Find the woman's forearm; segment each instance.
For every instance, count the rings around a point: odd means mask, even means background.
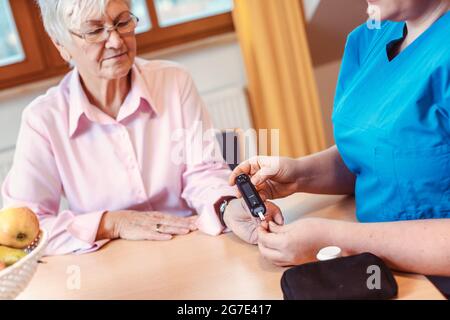
[[[297,174],[298,178],[299,192],[315,193],[320,194],[353,194],[355,185],[355,176],[352,172],[348,170],[341,157],[336,146],[334,146],[326,150],[304,157],[298,159]]]
[[[450,276],[450,219],[436,219],[434,220],[422,220],[376,223],[355,223],[339,221],[331,221],[325,222],[327,226],[323,229],[322,236],[327,237],[326,242],[340,247],[348,254],[356,254],[366,252],[370,252],[382,258],[392,269],[428,275],[435,275]]]

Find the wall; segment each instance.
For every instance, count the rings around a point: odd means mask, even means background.
[[[317,83],[322,111],[327,142],[329,146],[334,144],[331,119],[335,89],[342,57],[346,41],[347,35],[356,27],[366,21],[367,17],[366,13],[367,5],[366,1],[358,0],[304,0],[305,12],[308,20],[307,29],[307,35]]]
[[[354,28],[366,21],[367,17],[366,11],[367,9],[367,2],[362,0],[322,0],[318,4],[316,0],[305,0],[305,5],[310,2],[310,6],[314,6],[315,11],[309,18],[307,26],[307,33],[314,66],[318,66],[340,60],[343,52],[347,36]]]
[[[331,119],[334,101],[334,95],[341,62],[341,60],[337,60],[315,67],[314,69],[322,110],[322,114],[323,118],[326,137],[328,146],[334,145],[333,131]]]
[[[239,44],[234,33],[224,35],[210,38],[196,43],[180,46],[176,48],[145,55],[142,57],[150,59],[165,59],[178,62],[186,67],[191,73],[201,93],[205,94],[225,88],[237,86],[241,87],[247,84],[244,64],[241,55]]]

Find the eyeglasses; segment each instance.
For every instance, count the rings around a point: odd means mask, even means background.
[[[139,20],[134,14],[128,12],[127,16],[118,20],[113,26],[107,26],[97,27],[93,29],[84,32],[78,33],[69,30],[70,33],[84,40],[89,43],[99,43],[105,41],[109,38],[110,33],[115,30],[121,35],[133,34],[138,24]]]

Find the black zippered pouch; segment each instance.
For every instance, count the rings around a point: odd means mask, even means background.
[[[396,297],[398,292],[398,286],[392,272],[386,265],[382,259],[370,253],[364,253],[359,255],[337,258],[332,260],[315,262],[305,264],[293,267],[285,271],[281,279],[281,286],[285,300],[381,300],[390,299]]]
[[[447,300],[450,300],[450,277],[438,276],[427,276],[427,277],[440,292],[444,295]]]

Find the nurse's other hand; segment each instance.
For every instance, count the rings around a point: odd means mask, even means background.
[[[282,157],[256,156],[243,162],[234,169],[229,179],[229,184],[233,186],[237,177],[241,174],[246,174],[250,176],[252,182],[255,186],[263,200],[281,198],[293,194],[299,190],[298,179],[298,161],[292,158]]]
[[[259,226],[267,227],[267,221],[273,221],[281,226],[284,222],[284,219],[280,210],[279,207],[272,203],[266,200],[265,204],[267,211],[265,216],[266,220],[265,222],[261,222],[261,220],[252,216],[243,199],[239,198],[230,201],[224,213],[224,221],[227,227],[233,231],[239,238],[251,244],[256,244],[258,241],[258,235],[257,230]]]
[[[308,262],[314,261],[317,253],[325,244],[322,240],[321,234],[326,231],[326,224],[328,220],[317,218],[304,218],[296,221],[290,224],[280,226],[270,222],[268,228],[258,228],[258,246],[262,256],[277,266],[289,266],[301,264]]]
[[[122,211],[106,212],[102,218],[97,235],[97,240],[104,239],[117,239],[117,238],[129,240],[168,240],[172,239],[174,235],[185,235],[197,229],[197,223],[196,225],[197,216],[185,217],[180,217],[155,211],[144,212],[124,210]]]

